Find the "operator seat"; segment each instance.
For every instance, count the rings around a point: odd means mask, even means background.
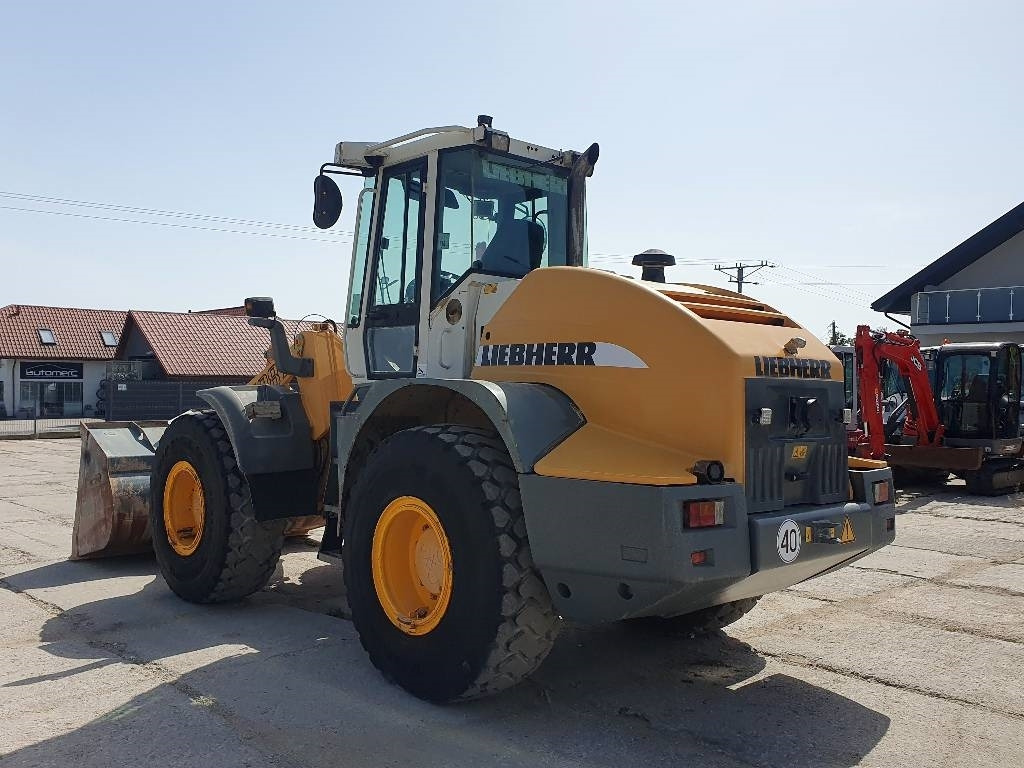
[[[540,266],[545,244],[545,235],[543,227],[538,223],[528,219],[516,219],[508,218],[501,222],[481,258],[482,271],[521,277]]]
[[[982,403],[987,401],[988,393],[988,376],[984,374],[976,374],[972,379],[970,387],[967,396],[965,400],[971,402]]]

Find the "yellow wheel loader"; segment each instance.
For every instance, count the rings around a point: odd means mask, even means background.
[[[94,458],[94,463],[136,472],[129,494],[111,490],[111,516],[124,496],[144,500],[160,569],[172,590],[198,603],[239,599],[265,586],[275,567],[288,518],[321,514],[325,528],[319,557],[342,564],[352,619],[371,661],[388,677],[421,699],[447,701],[487,695],[510,687],[537,668],[551,648],[562,620],[593,623],[648,617],[698,629],[720,628],[748,611],[761,596],[850,563],[894,540],[895,517],[891,473],[884,463],[847,457],[842,367],[830,351],[789,317],[750,297],[706,286],[665,283],[669,254],[651,250],[636,256],[641,280],[586,268],[585,185],[598,157],[597,144],[582,152],[554,150],[510,137],[482,115],[474,127],[433,127],[380,143],[341,143],[315,180],[314,223],[330,228],[341,215],[341,195],[332,174],[362,176],[343,341],[328,325],[289,340],[269,298],[246,300],[250,323],[269,330],[274,365],[291,383],[211,388],[200,393],[210,409],[179,415],[160,434],[112,429],[124,439],[115,456]]]

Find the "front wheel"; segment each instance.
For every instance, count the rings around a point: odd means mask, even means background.
[[[504,444],[494,435],[477,429],[446,425],[408,429],[388,438],[366,459],[347,506],[343,557],[345,582],[353,621],[372,663],[386,676],[419,698],[440,702],[484,696],[508,688],[536,669],[551,649],[559,621],[530,554],[516,474]]]
[[[248,483],[237,465],[233,448],[218,416],[211,411],[185,413],[172,421],[160,439],[151,479],[150,521],[155,554],[162,573],[172,591],[185,600],[198,603],[226,602],[243,598],[265,586],[275,570],[283,543],[284,520],[261,522],[255,518]]]

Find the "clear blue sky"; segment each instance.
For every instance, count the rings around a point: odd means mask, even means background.
[[[859,322],[887,323],[868,309],[870,301],[1024,199],[1024,150],[1021,145],[1024,6],[1016,2],[514,3],[383,2],[377,3],[7,3],[0,12],[0,191],[278,223],[298,229],[260,230],[327,240],[309,229],[312,176],[339,140],[380,140],[428,125],[471,123],[479,112],[494,114],[496,127],[549,146],[581,149],[598,140],[603,152],[589,190],[590,249],[596,265],[630,271],[628,255],[659,246],[686,263],[670,271],[670,280],[725,284],[705,263],[766,259],[785,266],[761,272],[767,282],[749,290],[821,334],[833,317],[848,331]],[[238,304],[246,294],[273,294],[283,315],[342,314],[351,251],[347,235],[327,243],[6,210],[11,207],[252,231],[252,227],[0,197],[0,303],[181,310]],[[351,230],[355,197],[351,193],[339,230]]]

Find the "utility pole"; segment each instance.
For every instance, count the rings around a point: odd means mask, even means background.
[[[836,323],[834,320],[830,324],[830,337],[829,346],[838,346],[838,333]]]
[[[735,283],[737,286],[737,292],[742,294],[743,290],[743,285],[747,283],[756,285],[760,283],[750,281],[747,276],[756,272],[763,268],[768,267],[773,268],[775,265],[767,261],[762,261],[757,263],[749,262],[738,262],[733,266],[715,265],[714,269],[729,275],[728,283]]]

